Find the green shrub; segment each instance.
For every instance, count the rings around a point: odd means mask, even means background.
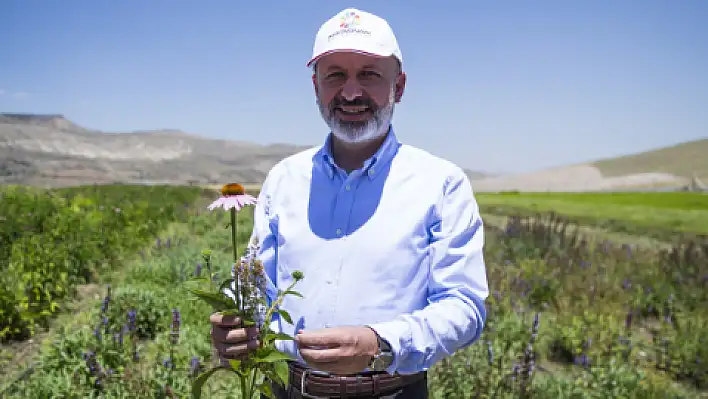
[[[101,271],[116,265],[121,258],[136,251],[150,241],[169,222],[186,219],[190,212],[189,206],[204,192],[198,188],[160,186],[148,187],[118,186],[91,186],[48,191],[11,187],[3,188],[0,215],[3,222],[0,226],[0,265],[3,271],[0,280],[0,341],[26,338],[32,335],[37,326],[45,326],[51,316],[60,310],[63,300],[74,295],[76,284],[94,280]]]

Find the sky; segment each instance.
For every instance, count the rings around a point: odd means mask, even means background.
[[[595,160],[708,137],[708,2],[699,0],[450,1],[246,1],[128,0],[114,1],[76,0],[0,0],[0,112],[60,113],[81,126],[113,132],[153,129],[178,129],[203,136],[256,142],[320,145],[329,131],[317,108],[309,70],[305,65],[311,56],[315,35],[322,23],[349,6],[376,14],[389,21],[400,45],[408,78],[405,95],[395,111],[393,125],[400,140],[471,169],[497,173],[514,173]]]

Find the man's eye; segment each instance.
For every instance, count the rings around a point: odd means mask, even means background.
[[[334,72],[329,74],[325,77],[328,79],[344,77],[344,73],[340,72]]]
[[[378,73],[374,71],[366,71],[362,72],[362,75],[366,77],[378,77],[382,76]]]

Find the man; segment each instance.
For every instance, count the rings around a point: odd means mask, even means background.
[[[280,398],[313,397],[351,397],[428,398],[426,371],[444,357],[478,340],[486,318],[484,304],[488,291],[483,252],[483,225],[470,183],[461,168],[419,149],[399,143],[391,123],[394,107],[402,99],[406,82],[401,53],[395,37],[386,20],[362,11],[348,8],[323,24],[316,36],[312,60],[307,64],[313,68],[312,79],[320,112],[331,131],[322,147],[295,154],[274,166],[264,182],[255,211],[254,234],[262,245],[259,254],[267,271],[271,290],[289,285],[292,271],[301,269],[305,277],[297,286],[304,298],[288,296],[281,307],[291,314],[294,326],[281,319],[273,320],[275,328],[295,336],[295,341],[278,341],[278,348],[299,360],[291,363],[290,387],[275,389]],[[257,346],[253,329],[242,329],[234,318],[215,314],[211,315],[213,343],[223,358],[240,358]]]

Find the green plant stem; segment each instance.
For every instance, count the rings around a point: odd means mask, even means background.
[[[235,208],[231,208],[230,213],[231,219],[231,223],[232,243],[234,260],[235,272],[234,280],[235,282],[235,294],[237,307],[239,311],[244,310],[241,307],[241,303],[239,283],[238,270],[238,262],[237,239],[237,217]]]
[[[258,369],[254,367],[253,372],[253,373],[251,385],[252,392],[251,393],[250,399],[253,399],[253,397],[256,392],[256,381],[258,373]]]
[[[284,298],[286,292],[291,290],[297,284],[297,280],[291,283],[289,287],[285,290],[280,292],[276,300],[268,309],[265,316],[263,326],[264,328],[261,329],[261,334],[264,338],[267,333],[268,333],[270,329],[270,325],[273,312],[281,305]]]
[[[247,376],[243,375],[244,374],[239,374],[241,390],[241,394],[243,399],[245,399],[250,398],[246,396],[247,394]]]
[[[230,209],[231,222],[232,244],[233,249],[234,263],[238,263],[238,257],[236,237],[237,229],[236,220],[236,211],[235,207]]]

